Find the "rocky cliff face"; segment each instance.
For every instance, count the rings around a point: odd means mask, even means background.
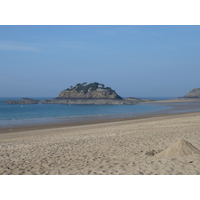
[[[76,98],[81,99],[92,99],[90,98],[97,99],[95,98],[100,99],[118,99],[120,98],[115,92],[107,90],[108,89],[105,89],[101,91],[92,91],[88,92],[85,94],[81,92],[73,91],[74,92],[67,91],[63,91],[59,94],[59,98],[72,98],[72,99]]]
[[[105,88],[103,84],[100,84],[96,82],[95,83],[91,83],[87,85],[85,84],[87,83],[79,84],[78,84],[70,89],[69,88],[63,91],[59,94],[58,98],[77,99],[122,99],[116,92],[109,87],[107,87]]]
[[[184,96],[186,98],[200,98],[200,88],[196,88],[194,89],[189,92],[189,93]]]

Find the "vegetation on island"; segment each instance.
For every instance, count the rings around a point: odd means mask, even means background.
[[[88,84],[86,83],[88,82],[83,82],[85,83],[79,83],[74,86],[70,86],[70,88],[67,88],[66,91],[76,92],[80,93],[78,92],[81,92],[85,94],[90,91],[94,91],[98,89],[99,87],[100,85],[101,87],[101,89],[105,89],[110,90],[108,91],[113,92],[112,88],[108,87],[105,88],[104,85],[105,84],[101,84],[97,82],[92,83]]]

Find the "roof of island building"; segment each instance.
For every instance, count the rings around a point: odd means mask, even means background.
[[[104,84],[100,84],[99,83],[98,88],[104,88]]]

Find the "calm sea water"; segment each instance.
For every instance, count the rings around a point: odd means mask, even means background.
[[[158,111],[165,110],[169,108],[169,106],[153,105],[76,105],[54,104],[43,104],[21,105],[10,105],[2,102],[9,99],[18,100],[22,98],[0,98],[0,126],[3,127],[19,125],[34,124],[39,124],[59,122],[67,122],[89,120],[103,118],[103,119],[120,118],[131,116],[136,116],[144,114],[150,114]],[[50,98],[34,98],[35,99],[52,99]],[[160,97],[155,99],[161,99]]]

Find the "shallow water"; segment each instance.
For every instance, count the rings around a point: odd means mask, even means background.
[[[0,98],[0,127],[30,124],[42,124],[58,122],[71,122],[88,120],[95,119],[108,119],[119,118],[130,117],[149,114],[159,111],[166,110],[170,108],[170,106],[158,105],[78,105],[56,104],[43,104],[21,105],[10,105],[2,102],[8,99],[12,99],[16,100],[21,98]],[[37,99],[42,99],[41,97]]]
[[[180,113],[186,113],[191,112],[200,111],[200,102],[178,103],[156,103],[132,105],[78,105],[56,104],[43,104],[21,105],[10,105],[2,102],[9,99],[18,100],[21,98],[0,98],[0,128],[11,128],[25,126],[40,125],[62,123],[68,124],[76,122],[88,122],[97,120],[114,119],[121,119],[131,117],[137,117],[145,115],[152,115]],[[52,98],[33,98],[43,100]],[[153,98],[158,100],[160,98]]]

